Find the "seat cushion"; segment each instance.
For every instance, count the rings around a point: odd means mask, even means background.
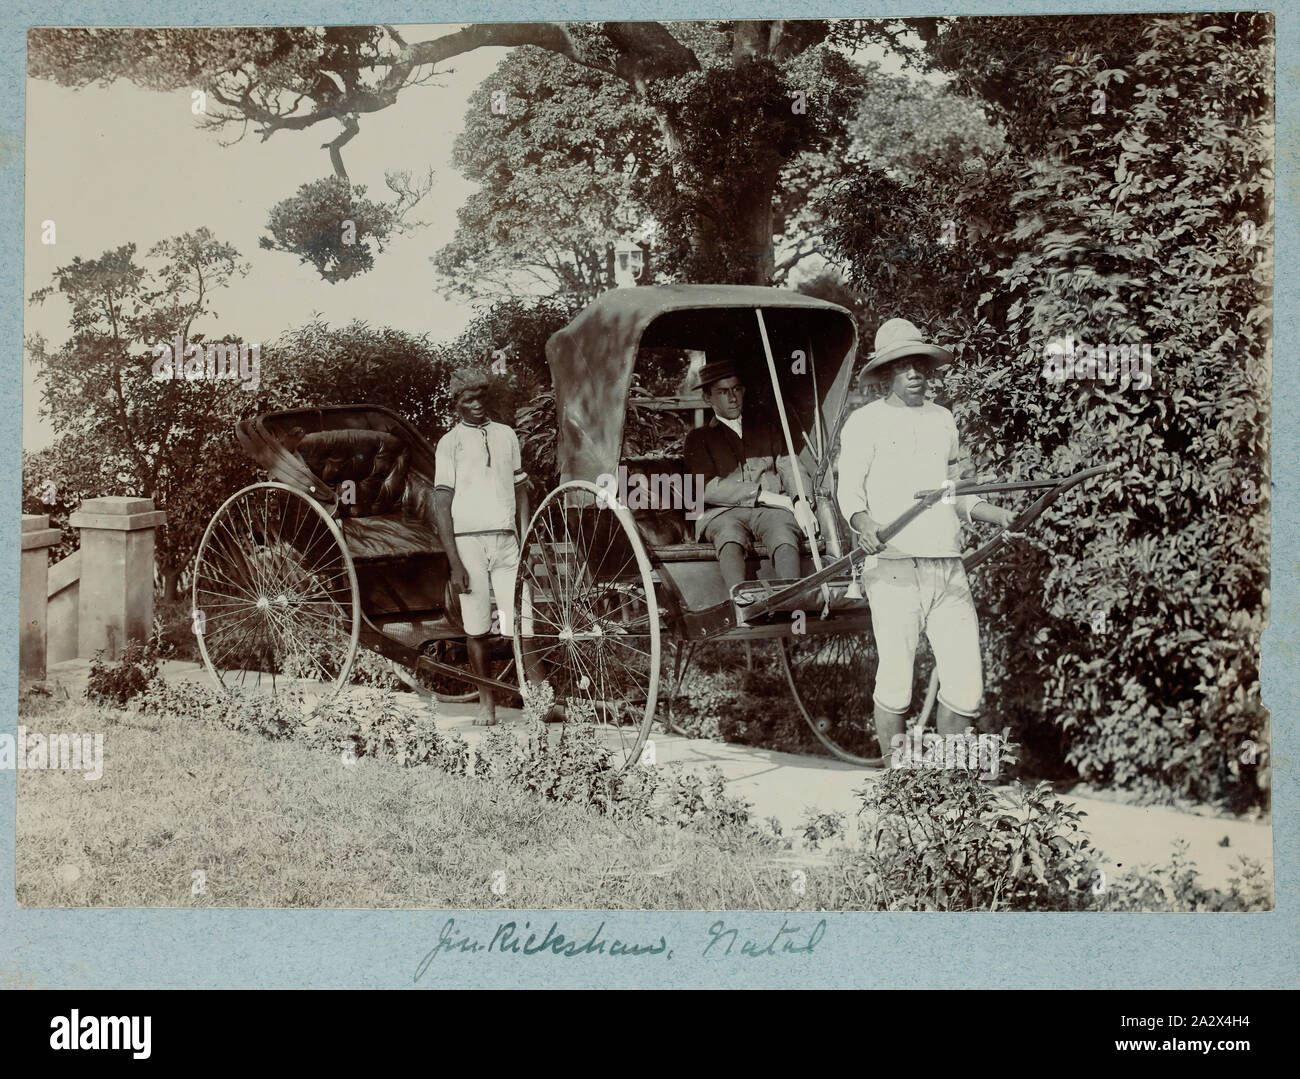
[[[391,433],[361,429],[333,429],[304,435],[293,448],[311,471],[333,489],[339,495],[341,516],[358,518],[392,513],[401,505],[407,482],[410,453],[403,439]],[[342,487],[348,480],[354,485],[349,489]]]
[[[420,554],[440,554],[443,550],[435,528],[424,521],[406,516],[400,512],[344,519],[341,524],[348,548],[354,560],[401,557]]]

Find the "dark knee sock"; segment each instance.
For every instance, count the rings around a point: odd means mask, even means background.
[[[741,544],[730,542],[723,545],[718,554],[718,561],[725,584],[729,591],[733,586],[745,580],[746,575],[745,556],[745,550]]]
[[[772,556],[774,569],[778,578],[792,579],[800,577],[801,564],[798,547],[788,544],[778,546]]]

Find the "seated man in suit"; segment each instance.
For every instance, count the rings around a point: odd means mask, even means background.
[[[800,577],[799,534],[816,535],[817,525],[813,507],[799,497],[793,470],[801,465],[787,454],[779,431],[755,419],[742,420],[744,385],[730,360],[705,364],[700,373],[701,391],[715,413],[711,421],[687,434],[684,453],[688,473],[702,478],[704,511],[696,521],[697,537],[713,544],[728,591],[745,579],[745,558],[757,541],[768,549],[777,577],[791,579]],[[811,479],[802,470],[803,490],[811,496]]]

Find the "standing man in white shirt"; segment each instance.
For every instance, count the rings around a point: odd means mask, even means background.
[[[882,754],[888,758],[894,738],[902,735],[911,704],[915,653],[923,630],[935,656],[939,679],[936,725],[940,735],[961,733],[976,719],[983,690],[977,614],[961,558],[959,518],[1008,526],[1016,515],[973,495],[933,504],[883,545],[877,532],[915,504],[916,492],[941,488],[948,479],[957,479],[961,448],[952,413],[925,397],[932,371],[954,359],[948,350],[926,342],[914,324],[898,317],[883,323],[876,336],[874,353],[864,372],[874,374],[887,395],[854,412],[842,428],[837,500],[861,547],[870,555],[863,572],[863,585],[870,607],[879,662],[873,696],[875,725]]]
[[[482,372],[464,367],[453,372],[449,386],[459,421],[438,441],[436,451],[434,510],[454,589],[459,595],[471,670],[482,677],[489,677],[489,640],[493,594],[496,600],[502,636],[513,634],[512,602],[519,557],[519,535],[528,519],[527,476],[522,467],[520,446],[513,428],[488,419],[489,376]],[[491,726],[497,722],[492,691],[481,686],[476,725]]]

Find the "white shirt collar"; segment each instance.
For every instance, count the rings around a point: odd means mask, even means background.
[[[741,418],[729,419],[718,415],[716,417],[719,422],[727,426],[743,441],[742,423]]]

